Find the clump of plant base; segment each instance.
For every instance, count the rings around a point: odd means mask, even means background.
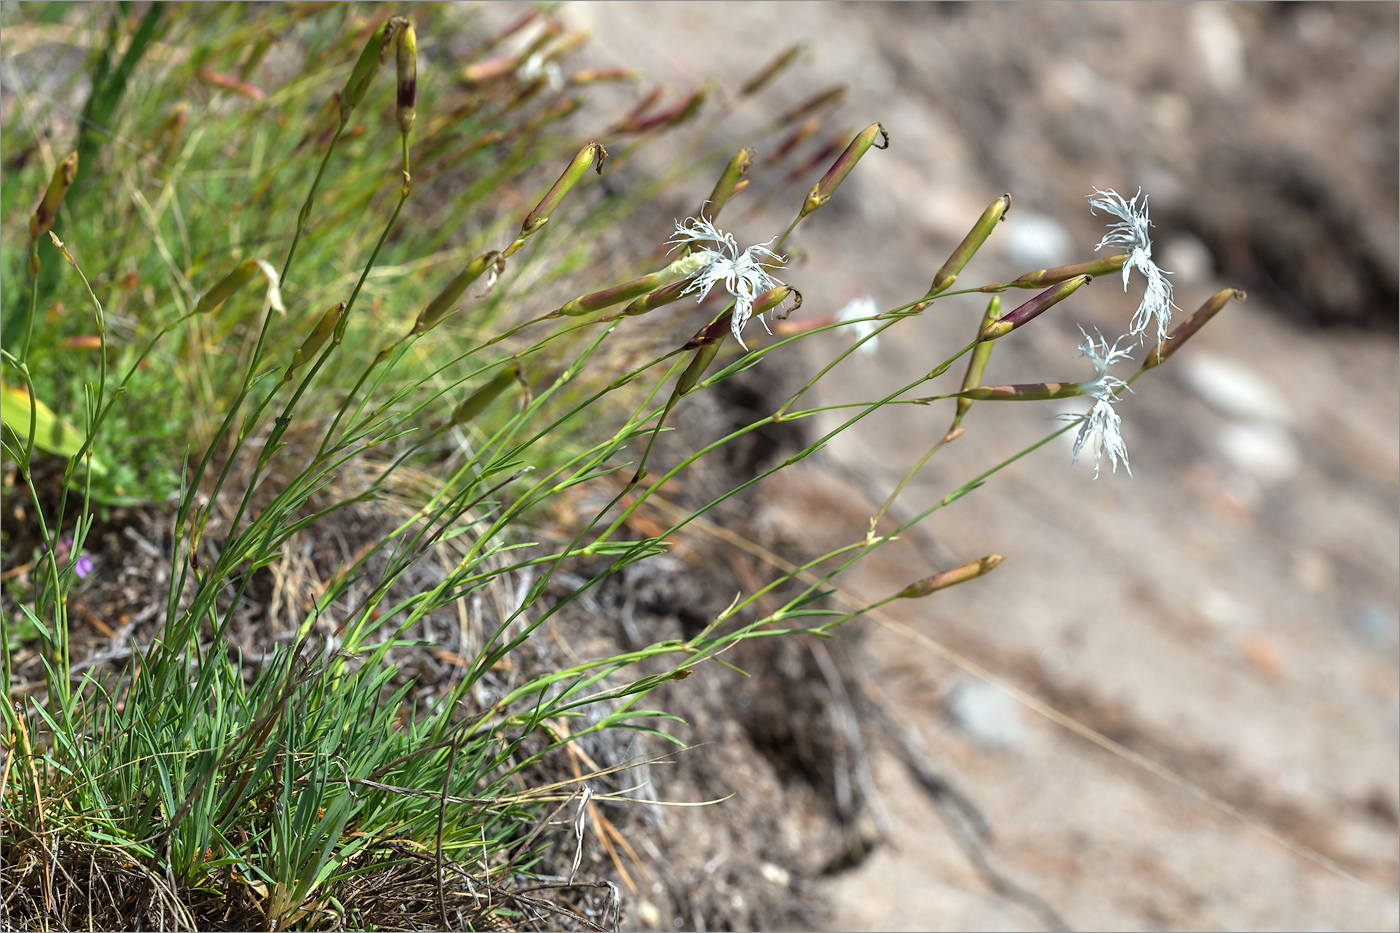
[[[663,106],[655,93],[597,140],[563,131],[588,85],[631,75],[563,68],[580,39],[537,11],[482,41],[445,75],[451,13],[367,22],[349,8],[270,8],[250,18],[220,5],[175,24],[157,3],[134,20],[120,61],[110,45],[93,76],[92,114],[73,154],[58,160],[15,251],[27,285],[7,274],[4,367],[5,514],[22,509],[30,537],[7,536],[6,563],[31,562],[5,602],[4,916],[12,927],[614,928],[625,905],[616,884],[559,870],[557,824],[579,845],[599,800],[645,805],[645,795],[602,781],[642,763],[621,751],[601,762],[584,749],[604,736],[643,735],[684,747],[686,727],[644,701],[753,639],[830,634],[866,609],[980,578],[1002,560],[993,554],[933,573],[866,607],[844,608],[827,599],[837,575],[1052,437],[1078,427],[1075,450],[1128,463],[1115,406],[1142,373],[1166,360],[1237,292],[1222,290],[1173,331],[1171,286],[1153,261],[1145,203],[1096,190],[1092,206],[1119,219],[1100,244],[1131,251],[955,292],[952,286],[1011,206],[1010,195],[991,203],[924,293],[890,309],[858,303],[831,317],[786,320],[803,302],[787,244],[889,136],[882,124],[818,146],[788,182],[823,173],[806,192],[776,184],[767,197],[794,196],[795,219],[770,239],[741,249],[720,215],[748,183],[753,151],[736,152],[703,202],[621,262],[601,254],[647,203],[642,196],[604,196],[597,181],[658,133],[692,131],[705,91]],[[545,666],[531,648],[617,574],[671,549],[675,536],[884,406],[950,403],[954,419],[896,487],[863,538],[784,570],[680,636]],[[75,658],[69,614],[77,581],[103,571],[84,551],[102,508],[164,491],[174,497],[163,569],[168,585],[143,643],[90,664]],[[1132,334],[1156,327],[1151,351],[1132,377],[1108,375],[1129,353],[1087,332],[1082,350],[1096,370],[1086,381],[982,384],[994,345],[1100,276],[1133,270],[1148,280]],[[976,401],[1092,398],[1089,412],[881,532],[877,524],[918,469],[960,433]],[[946,296],[991,293],[965,344],[908,385],[879,386],[868,401],[801,408],[802,398],[841,361]],[[843,328],[856,339],[768,413],[685,451],[657,442],[680,406],[822,332]],[[836,412],[841,424],[661,526],[642,515],[689,468],[764,431]],[[162,112],[116,106],[143,80],[203,88],[206,115],[179,98]],[[249,82],[263,57],[295,27],[302,68],[271,94]],[[369,528],[322,577],[309,553],[355,519]],[[802,121],[837,98],[826,92],[774,124],[783,153],[813,134]],[[259,587],[278,595],[258,657],[240,640]],[[426,651],[451,670],[446,689],[422,693],[400,661]],[[793,59],[790,49],[742,86],[740,96],[759,93]],[[175,64],[152,79],[139,66],[158,37]],[[699,314],[695,336],[670,342],[666,315]],[[957,390],[919,395],[961,361],[965,375]],[[457,651],[445,659],[431,632],[457,627]],[[113,148],[114,126],[142,142],[134,158]],[[1003,313],[1000,294],[1014,288],[1039,294]],[[219,172],[232,151],[250,155],[247,170]],[[745,326],[783,318],[775,339]]]

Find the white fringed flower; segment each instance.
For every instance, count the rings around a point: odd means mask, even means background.
[[[676,247],[694,244],[688,259],[703,257],[705,263],[695,274],[694,280],[682,294],[699,291],[699,300],[703,301],[713,286],[722,283],[735,302],[732,320],[732,331],[737,341],[747,350],[741,332],[751,316],[753,302],[761,293],[784,284],[772,276],[763,266],[764,262],[781,262],[781,258],[764,244],[757,244],[740,251],[732,235],[722,231],[710,221],[692,217],[676,224],[676,232],[671,239]]]
[[[1080,384],[1082,391],[1096,400],[1092,409],[1087,414],[1067,414],[1060,417],[1065,420],[1080,422],[1081,426],[1074,444],[1073,455],[1076,462],[1085,445],[1092,446],[1095,458],[1095,475],[1097,479],[1101,458],[1107,452],[1115,473],[1120,458],[1131,476],[1126,449],[1121,433],[1121,419],[1112,406],[1120,390],[1128,387],[1124,381],[1108,374],[1109,367],[1119,360],[1129,356],[1129,350],[1119,348],[1122,337],[1111,346],[1097,330],[1097,337],[1091,336],[1081,328],[1085,341],[1080,345],[1081,355],[1092,362],[1096,370],[1096,378]]]
[[[837,313],[837,319],[842,322],[851,322],[851,328],[857,339],[865,341],[860,345],[861,352],[867,355],[875,354],[879,337],[872,336],[878,328],[876,322],[868,319],[880,314],[880,310],[873,296],[866,296],[852,300]]]
[[[1131,269],[1137,268],[1147,281],[1143,299],[1131,322],[1130,332],[1141,340],[1151,321],[1156,321],[1158,346],[1167,338],[1167,328],[1174,307],[1171,284],[1166,277],[1168,273],[1158,267],[1152,259],[1152,246],[1149,235],[1150,221],[1145,197],[1140,189],[1133,199],[1127,201],[1113,189],[1105,191],[1095,188],[1096,197],[1090,196],[1091,214],[1096,207],[1120,219],[1112,225],[1095,250],[1108,246],[1124,247],[1130,254],[1122,269],[1123,283],[1126,290]],[[1140,196],[1143,202],[1139,209],[1137,201]]]

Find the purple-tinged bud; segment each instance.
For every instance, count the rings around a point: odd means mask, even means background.
[[[217,310],[223,303],[251,280],[256,274],[262,273],[268,282],[268,299],[272,307],[281,312],[286,311],[281,300],[277,272],[263,259],[251,258],[242,262],[198,299],[193,313],[198,314],[211,313]]]
[[[640,133],[664,127],[674,127],[687,121],[698,113],[707,94],[704,88],[692,92],[689,96],[672,106],[647,117],[630,116],[613,129],[615,133]],[[639,107],[633,111],[634,115],[644,108]]]
[[[764,162],[765,166],[775,164],[817,132],[821,126],[821,121],[819,117],[814,116],[809,118],[800,125],[772,151],[766,156]]]
[[[583,147],[573,159],[561,176],[531,212],[526,217],[517,240],[502,255],[506,258],[523,246],[524,240],[543,226],[564,198],[579,181],[592,163],[596,160],[596,172],[601,176],[603,164],[609,156],[605,148],[595,140]]]
[[[729,198],[741,188],[744,183],[742,179],[754,160],[755,150],[746,147],[739,150],[732,158],[714,187],[709,197],[701,207],[698,216],[703,220],[713,223]]]
[[[393,31],[398,25],[393,19],[382,24],[372,33],[341,92],[339,104],[340,112],[340,123],[342,127],[346,125],[353,110],[364,98],[379,66],[384,60]]]
[[[799,162],[789,173],[786,179],[790,182],[796,182],[817,167],[825,164],[842,150],[851,134],[851,129],[842,129],[829,138],[827,142],[810,155]]]
[[[756,297],[751,307],[751,317],[757,317],[776,309],[790,296],[794,296],[794,304],[782,317],[786,317],[801,307],[803,302],[802,294],[796,289],[789,285],[783,284],[767,290]]]
[[[1086,394],[1081,383],[1049,382],[1045,383],[987,386],[979,386],[959,392],[959,399],[990,400],[1045,400],[1077,397]]]
[[[952,569],[931,575],[913,583],[899,592],[896,597],[909,599],[925,597],[939,590],[971,580],[986,574],[1000,564],[1004,558],[1000,555],[994,554]]]
[[[964,238],[937,273],[927,294],[931,296],[942,292],[954,283],[961,271],[994,230],[998,222],[1003,220],[1011,204],[1011,195],[1004,194],[988,206],[974,226]]]
[[[1142,366],[1143,370],[1152,368],[1166,361],[1187,340],[1199,330],[1229,302],[1230,298],[1243,302],[1248,296],[1242,289],[1227,288],[1219,291],[1212,296],[1185,321],[1173,330],[1166,341],[1158,344],[1147,356]]]
[[[555,311],[553,315],[564,316],[578,316],[607,308],[617,304],[644,296],[666,283],[672,276],[666,269],[606,289],[573,299]]]
[[[682,349],[689,350],[714,345],[722,341],[725,336],[731,332],[733,309],[729,308],[714,321],[701,328],[696,334]]]
[[[994,345],[994,341],[980,340],[971,351],[969,363],[961,388],[966,391],[980,384]],[[998,319],[1000,314],[1001,300],[1000,295],[994,295],[990,300],[979,327],[979,334]],[[972,400],[961,396],[957,401],[953,428],[956,429],[965,413],[971,406]]]
[[[881,124],[874,123],[858,134],[819,182],[810,190],[798,218],[804,217],[824,205],[852,170],[861,157],[874,145],[876,149],[886,149],[889,145],[889,136]],[[876,136],[882,139],[883,145],[875,145]]]
[[[397,78],[396,116],[402,133],[407,136],[416,118],[417,77],[416,70],[417,49],[415,29],[411,21],[406,21],[398,32],[396,56]]]
[[[681,299],[692,283],[690,279],[686,278],[667,284],[632,301],[622,312],[625,316],[638,316]]]
[[[978,339],[987,341],[996,339],[1023,325],[1049,308],[1066,298],[1092,278],[1087,275],[1080,275],[1046,290],[1000,318],[995,322],[984,327]]]
[[[1101,276],[1120,271],[1129,257],[1128,253],[1098,258],[1087,262],[1026,273],[1010,283],[1008,287],[1025,288],[1040,288],[1059,283],[1078,275]],[[989,291],[993,288],[1000,290],[1008,286],[996,286],[985,289]]]
[[[746,97],[755,94],[769,83],[784,69],[793,62],[796,58],[806,47],[805,43],[797,43],[784,50],[761,71],[743,85],[739,92],[739,97]]]
[[[469,64],[458,73],[459,80],[469,87],[477,87],[513,74],[520,66],[519,56],[514,55],[500,56]]]
[[[340,302],[327,310],[323,315],[300,347],[295,351],[293,360],[284,373],[284,381],[291,381],[295,369],[320,350],[331,336],[346,313],[346,302]]]
[[[460,403],[454,411],[451,421],[452,425],[462,425],[474,420],[493,401],[512,384],[520,381],[520,367],[518,363],[510,363],[499,373]]]
[[[492,282],[504,270],[505,260],[499,252],[491,251],[472,260],[460,274],[452,279],[432,301],[419,313],[410,335],[422,334],[437,324],[453,307],[468,287],[490,269],[492,273]]]
[[[73,150],[59,162],[40,202],[30,220],[29,229],[30,237],[35,240],[50,230],[56,219],[57,212],[67,192],[75,181],[78,168],[78,152]]]
[[[775,128],[789,124],[805,118],[817,111],[826,107],[838,105],[848,96],[849,90],[843,85],[836,85],[821,92],[794,107],[776,119],[773,124]]]

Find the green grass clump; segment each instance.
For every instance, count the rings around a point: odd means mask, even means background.
[[[675,172],[715,171],[721,180],[665,251],[626,227],[659,194],[655,186],[610,194],[599,180],[658,133],[688,129],[706,94],[623,118],[612,141],[577,137],[568,120],[599,73],[559,71],[578,39],[536,11],[446,68],[448,38],[471,31],[460,10],[430,6],[385,20],[373,6],[152,5],[138,15],[118,8],[21,11],[19,30],[80,22],[106,33],[88,69],[92,90],[76,131],[76,175],[22,228],[54,153],[47,137],[23,138],[24,166],[4,175],[4,444],[7,515],[22,502],[36,546],[27,555],[7,529],[6,562],[33,559],[28,585],[6,595],[4,675],[11,692],[15,651],[37,645],[43,686],[5,704],[4,838],[9,922],[26,928],[103,921],[188,926],[257,921],[273,929],[392,924],[356,885],[411,870],[425,924],[516,924],[545,889],[525,883],[544,855],[540,820],[592,792],[585,780],[539,784],[536,767],[579,737],[625,728],[680,743],[644,698],[749,638],[827,634],[855,615],[827,603],[834,576],[1006,465],[998,464],[919,515],[803,564],[736,602],[692,636],[501,678],[545,625],[618,570],[666,550],[676,531],[888,404],[929,404],[912,394],[976,348],[964,388],[975,388],[992,342],[977,337],[916,380],[860,403],[800,408],[801,398],[843,358],[945,293],[952,279],[887,312],[816,322],[767,342],[743,322],[802,296],[784,282],[786,241],[887,134],[874,123],[829,164],[779,238],[742,251],[713,224],[754,160],[703,155]],[[84,546],[104,505],[155,502],[172,509],[168,578],[153,637],[120,672],[75,663],[67,613]],[[863,334],[774,411],[676,458],[652,453],[676,405],[817,334],[843,326]],[[261,573],[285,565],[291,542],[374,506],[384,527],[312,594],[296,626],[255,660],[236,645],[238,611]],[[837,412],[844,422],[655,535],[637,536],[629,520],[683,470],[758,430]],[[422,706],[395,661],[436,615],[486,595],[497,597],[450,689]],[[707,288],[715,299],[693,340],[635,339],[670,304]],[[542,515],[586,489],[607,500],[556,541],[533,532]],[[888,598],[914,598],[991,569],[987,558],[977,572],[947,573]],[[58,116],[28,96],[16,105],[31,125]],[[105,894],[73,874],[101,861]],[[592,568],[560,597],[559,569]],[[952,277],[995,225],[960,250]],[[523,26],[537,29],[533,41],[509,45]]]

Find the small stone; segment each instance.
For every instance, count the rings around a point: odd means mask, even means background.
[[[1021,720],[1019,704],[1011,697],[992,685],[979,680],[972,680],[958,685],[949,695],[946,701],[946,710],[953,723],[973,742],[986,748],[1014,749],[1024,745],[1025,733]]]

